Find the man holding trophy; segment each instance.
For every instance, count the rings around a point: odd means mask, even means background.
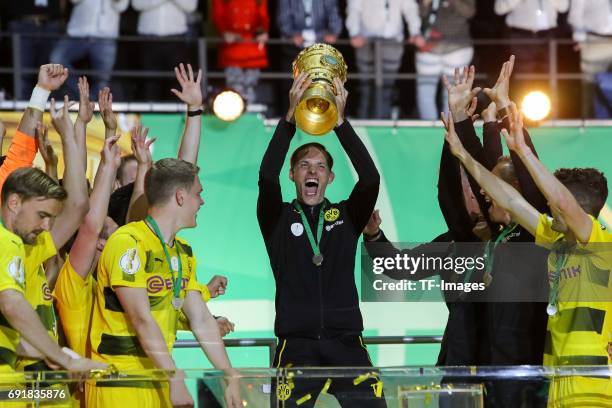
[[[344,116],[344,112],[348,93],[344,87],[347,69],[342,56],[333,46],[316,44],[300,52],[293,65],[294,82],[290,92],[290,106],[286,116],[280,120],[263,158],[259,175],[258,219],[269,257],[276,284],[276,309],[275,334],[280,339],[273,366],[282,370],[280,379],[272,391],[282,406],[313,406],[320,392],[334,394],[342,406],[386,407],[380,379],[376,371],[365,371],[355,378],[311,379],[293,377],[290,367],[372,367],[362,336],[363,324],[354,277],[355,258],[358,239],[374,208],[378,195],[380,176],[366,148]],[[325,198],[326,186],[334,180],[333,159],[324,146],[318,143],[308,143],[297,148],[291,155],[289,177],[296,187],[296,198],[290,202],[283,202],[279,177],[296,128],[295,121],[302,130],[312,134],[326,134],[332,127],[360,178],[347,199],[334,204]]]

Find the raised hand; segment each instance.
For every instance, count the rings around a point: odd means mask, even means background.
[[[295,110],[303,94],[308,88],[313,81],[309,78],[309,73],[302,72],[295,78],[289,93],[289,108],[286,117],[287,122],[294,123],[294,116]]]
[[[40,122],[38,122],[35,129],[35,136],[39,151],[48,170],[49,169],[56,169],[58,162],[58,158],[51,144],[48,139],[48,129],[45,125]]]
[[[47,64],[41,66],[39,70],[37,82],[37,86],[45,89],[49,91],[54,91],[58,89],[64,83],[68,76],[68,69],[63,67],[63,65],[59,64]]]
[[[515,103],[512,102],[510,105],[510,113],[509,117],[510,125],[509,133],[506,129],[502,129],[502,133],[506,141],[506,143],[509,149],[518,152],[524,149],[529,150],[525,142],[523,131],[523,121],[522,114],[518,110]]]
[[[202,104],[203,98],[201,86],[202,70],[198,70],[197,76],[194,80],[194,73],[190,64],[187,64],[187,70],[185,70],[184,64],[181,63],[179,66],[174,68],[176,78],[181,87],[181,92],[176,89],[171,89],[171,92],[190,107],[199,109]]]
[[[462,121],[472,116],[468,114],[468,109],[473,102],[474,99],[481,89],[480,87],[472,88],[475,76],[475,69],[473,65],[469,67],[464,67],[462,75],[457,67],[455,70],[454,75],[454,84],[450,83],[446,75],[443,75],[443,83],[448,92],[449,109],[453,113],[455,120]]]
[[[80,98],[79,99],[79,108],[78,119],[86,124],[92,120],[95,107],[95,103],[90,101],[90,91],[88,82],[86,77],[84,76],[78,78],[78,86]]]
[[[491,102],[481,113],[481,115],[485,123],[492,122],[497,122],[497,106],[495,102]]]
[[[461,142],[455,130],[454,126],[453,115],[451,111],[447,119],[446,115],[441,111],[441,119],[445,127],[446,131],[445,135],[445,139],[449,145],[451,151],[454,156],[459,157],[466,152],[464,147]]]
[[[51,118],[53,126],[62,138],[65,138],[70,136],[74,137],[74,130],[72,121],[69,114],[69,108],[74,105],[75,102],[70,102],[68,97],[66,94],[64,97],[64,104],[61,108],[57,109],[55,103],[55,99],[53,98],[51,99],[50,110]]]
[[[115,132],[117,128],[117,121],[116,116],[112,110],[112,94],[109,88],[106,87],[99,91],[98,100],[99,107],[102,119],[108,132],[107,133],[107,137],[114,136]]]
[[[348,94],[348,92],[341,81],[337,76],[334,80],[335,96],[336,104],[338,115],[337,126],[341,126],[344,121],[345,110]]]
[[[150,150],[150,146],[155,142],[155,138],[148,140],[147,139],[149,128],[143,128],[141,124],[137,124],[132,131],[132,151],[139,165],[143,165],[149,167],[152,162],[152,156]]]
[[[499,76],[495,85],[493,88],[485,88],[483,91],[490,99],[496,103],[498,111],[510,105],[509,90],[510,82],[515,60],[515,56],[511,55],[508,61],[503,64]]]
[[[472,121],[473,122],[474,122],[479,118],[479,114],[475,114],[476,108],[477,108],[478,100],[476,96],[474,96],[466,112],[467,112],[468,117],[470,117]]]
[[[120,137],[120,135],[116,135],[105,139],[103,147],[101,154],[101,163],[104,164],[108,163],[112,165],[116,169],[118,169],[121,163],[120,147],[116,144]]]

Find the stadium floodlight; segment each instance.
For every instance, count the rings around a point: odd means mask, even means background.
[[[212,102],[212,110],[215,116],[224,121],[230,122],[239,118],[245,110],[245,102],[240,94],[230,89],[228,89],[216,95]]]
[[[549,115],[551,110],[551,100],[543,91],[531,91],[523,99],[521,105],[521,110],[527,119],[534,122],[541,121]]]

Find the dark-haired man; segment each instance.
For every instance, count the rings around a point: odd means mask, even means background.
[[[543,364],[555,366],[572,365],[609,365],[612,361],[610,350],[612,331],[612,251],[608,243],[612,243],[612,235],[604,230],[596,219],[604,205],[608,193],[607,182],[602,173],[595,169],[563,169],[557,172],[557,178],[543,166],[525,142],[521,118],[514,103],[511,108],[511,132],[503,131],[509,149],[517,153],[547,200],[554,218],[538,212],[511,186],[495,176],[479,164],[468,154],[458,138],[450,121],[446,138],[454,155],[459,159],[492,199],[496,201],[536,238],[536,243],[551,249],[548,261],[548,274],[550,283],[548,311],[549,316]],[[612,385],[608,378],[571,376],[555,378],[550,387],[549,406],[606,406],[612,397]]]
[[[24,343],[20,344],[20,337],[27,341],[28,353],[35,353],[46,360],[54,368],[62,367],[72,371],[85,371],[97,368],[104,368],[105,364],[95,363],[87,359],[73,359],[62,351],[55,340],[48,333],[41,320],[25,297],[25,275],[26,253],[25,244],[34,244],[41,233],[50,230],[67,196],[66,191],[56,182],[39,169],[31,168],[21,168],[13,172],[6,180],[2,188],[2,218],[0,228],[0,241],[2,248],[0,254],[0,373],[14,373],[17,356],[17,350],[22,349]]]
[[[325,197],[326,186],[334,180],[333,159],[323,145],[310,143],[298,148],[292,155],[289,177],[295,185],[296,197],[292,202],[283,202],[279,178],[280,172],[295,131],[294,112],[300,97],[312,82],[306,74],[301,74],[294,82],[290,92],[290,108],[285,118],[281,119],[266,151],[260,169],[257,215],[276,283],[276,310],[275,333],[279,340],[274,363],[275,368],[314,366],[367,367],[372,366],[361,336],[363,324],[354,277],[355,256],[358,239],[371,214],[378,195],[380,176],[364,145],[344,117],[347,94],[340,79],[335,80],[336,99],[339,115],[335,132],[352,163],[359,178],[348,199],[337,203],[330,203]],[[374,372],[351,379],[282,380],[273,391],[286,406],[313,406],[319,393],[333,393],[343,406],[386,406],[382,394],[382,384]]]
[[[183,311],[195,336],[215,367],[219,369],[230,370],[231,366],[215,320],[202,300],[201,290],[196,279],[196,262],[191,246],[175,235],[182,229],[195,227],[197,212],[204,202],[201,197],[202,187],[198,174],[199,169],[195,164],[177,159],[163,159],[153,163],[145,178],[145,192],[149,205],[147,218],[143,221],[130,223],[120,228],[108,239],[100,258],[97,271],[97,283],[90,335],[92,359],[110,363],[120,370],[162,369],[175,373],[169,380],[113,383],[105,381],[88,383],[86,389],[87,407],[132,406],[193,406],[193,400],[186,387],[183,372],[177,368],[171,356],[176,335],[179,312]],[[231,376],[225,394],[227,406],[233,408],[242,407],[237,378]]]

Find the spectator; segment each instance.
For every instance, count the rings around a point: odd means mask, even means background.
[[[612,66],[612,3],[608,0],[573,0],[570,7],[569,21],[573,29],[573,39],[577,42],[576,49],[580,51],[581,71],[587,76],[583,82],[583,106],[590,118],[594,111],[596,118],[604,119],[609,118],[612,114],[610,107],[612,103],[612,96],[606,97],[606,83],[612,82],[612,74],[608,72]]]
[[[381,46],[382,69],[384,74],[396,74],[400,67],[404,47],[403,43],[404,33],[402,18],[407,22],[411,38],[415,38],[420,33],[420,23],[417,4],[415,0],[348,0],[346,25],[355,51],[357,67],[361,74],[373,74],[375,70],[375,45],[376,41],[382,41]],[[373,80],[360,80],[360,96],[357,117],[364,118],[374,117],[379,118],[389,118],[391,114],[392,95],[394,79],[384,79],[383,88],[377,99],[374,91]]]
[[[219,66],[225,69],[226,85],[240,93],[249,102],[254,102],[256,98],[255,88],[257,85],[261,68],[267,67],[268,63],[265,43],[268,39],[269,19],[267,7],[267,0],[213,0],[213,21],[224,41],[219,50]]]
[[[441,107],[437,107],[437,89],[441,74],[452,76],[455,68],[469,65],[474,55],[474,51],[471,40],[468,20],[476,13],[475,0],[450,0],[446,1],[434,0],[420,0],[420,14],[423,20],[423,36],[415,39],[414,42],[418,49],[416,56],[416,71],[419,76],[417,80],[417,101],[420,119],[435,120],[439,117],[439,112],[447,109],[448,101],[448,94],[443,91],[442,96],[443,102]]]
[[[336,42],[342,30],[342,20],[339,13],[338,0],[278,0],[277,21],[282,39],[291,41],[291,44],[283,45],[281,55],[281,71],[291,72],[292,62],[301,50],[317,42],[332,44]],[[282,105],[281,112],[286,112],[289,106],[287,97],[292,81],[283,81],[280,89],[282,94],[279,100]]]
[[[29,69],[36,69],[40,66],[48,63],[50,54],[57,36],[61,33],[62,18],[65,10],[66,0],[16,0],[12,1],[2,1],[2,12],[6,17],[8,32],[21,35],[19,51],[22,70]],[[22,74],[20,81],[20,91],[14,90],[15,97],[20,100],[27,100],[34,83],[34,74]]]
[[[558,13],[563,13],[567,11],[569,6],[569,0],[496,0],[494,7],[497,15],[506,15],[506,24],[509,30],[509,38],[513,40],[530,39],[550,40],[555,37]],[[514,41],[511,45],[511,51],[521,63],[517,67],[522,73],[547,73],[549,56],[547,43],[542,45],[518,43]],[[518,86],[519,95],[523,93]]]
[[[141,60],[145,70],[170,71],[180,62],[190,60],[190,49],[188,45],[187,36],[188,31],[187,20],[188,15],[196,10],[198,0],[132,0],[132,5],[134,9],[140,12],[138,22],[138,34],[154,40],[162,40],[157,42],[148,41],[141,44]],[[175,84],[169,80],[158,80],[148,79],[145,84],[143,93],[146,100],[152,101],[165,99],[171,95],[168,91]]]
[[[100,71],[100,75],[94,77],[92,92],[96,96],[101,88],[109,86],[112,70],[115,62],[117,51],[116,39],[119,33],[119,26],[120,14],[126,10],[129,4],[129,0],[112,0],[108,1],[92,0],[70,0],[74,5],[67,29],[68,36],[60,40],[53,50],[50,57],[52,62],[59,63],[72,70],[74,62],[88,56],[92,69]],[[76,81],[76,76],[72,76],[67,82],[68,87],[72,98],[77,98],[79,94]]]

